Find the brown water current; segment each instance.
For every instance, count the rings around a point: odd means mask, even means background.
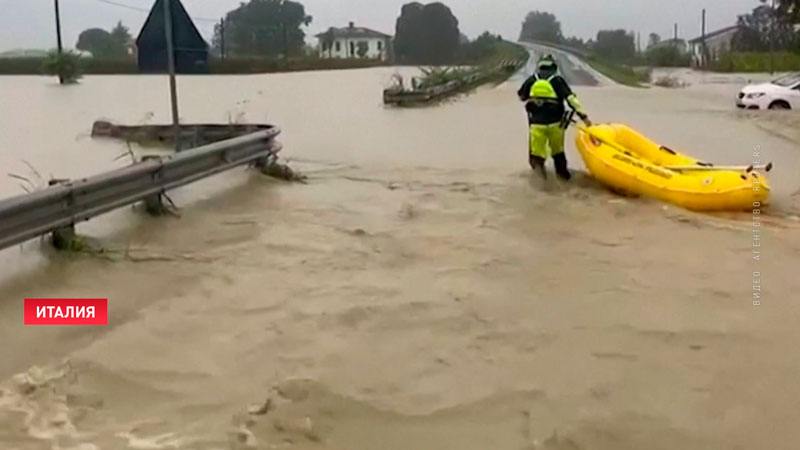
[[[381,90],[395,69],[364,70],[248,76],[180,77],[181,116],[185,122],[267,121],[282,127],[283,159],[310,177],[306,185],[278,182],[242,168],[179,190],[170,196],[181,208],[181,218],[153,219],[127,208],[78,226],[116,251],[106,257],[57,254],[35,241],[0,253],[0,448],[11,450],[187,449],[440,449],[653,450],[795,448],[800,442],[798,328],[800,280],[792,274],[800,258],[800,237],[793,194],[800,188],[797,116],[741,114],[732,104],[739,85],[715,80],[680,89],[633,89],[615,86],[575,87],[595,122],[625,122],[666,145],[717,163],[750,165],[754,146],[777,165],[770,177],[775,189],[772,211],[759,219],[760,260],[753,260],[753,218],[751,214],[700,215],[644,199],[618,198],[585,177],[569,131],[568,156],[578,175],[572,183],[538,182],[527,167],[526,122],[515,92],[520,78],[434,108],[398,110],[381,106]],[[169,108],[164,77],[86,77],[79,86],[60,88],[40,77],[0,77],[0,193],[7,197],[24,191],[7,172],[30,178],[81,177],[126,164],[124,144],[88,138],[92,121],[103,118],[126,124],[167,122]],[[108,328],[26,328],[22,323],[23,298],[109,298]],[[761,306],[753,307],[754,272],[758,272]]]

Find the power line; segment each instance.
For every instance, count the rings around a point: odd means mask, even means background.
[[[126,9],[145,13],[149,13],[151,11],[148,9],[142,8],[114,1],[115,0],[95,0],[95,1],[106,4]],[[217,23],[219,19],[214,19],[198,17],[191,17],[193,20],[203,22]]]
[[[142,8],[137,7],[116,2],[111,0],[94,0],[105,4],[106,4],[123,8],[131,10],[140,12],[149,13],[149,10]]]

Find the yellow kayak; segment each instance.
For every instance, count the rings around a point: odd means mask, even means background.
[[[604,124],[587,127],[580,127],[576,139],[577,147],[588,169],[595,178],[622,193],[649,196],[695,211],[743,211],[766,205],[771,189],[767,177],[758,170],[715,168],[711,165],[659,145],[629,127],[619,124]]]

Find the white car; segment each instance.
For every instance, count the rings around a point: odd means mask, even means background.
[[[793,109],[800,109],[800,73],[793,73],[776,79],[768,83],[752,84],[744,87],[738,95],[736,101],[737,107],[744,109],[780,109],[784,110]]]

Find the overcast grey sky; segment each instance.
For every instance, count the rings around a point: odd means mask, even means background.
[[[443,0],[459,19],[462,32],[472,37],[487,29],[509,38],[517,38],[524,15],[531,10],[551,11],[558,17],[567,36],[593,37],[599,29],[620,28],[641,32],[644,44],[649,33],[656,32],[664,36],[671,36],[674,22],[679,24],[680,36],[692,38],[700,34],[701,9],[708,8],[708,25],[710,30],[734,24],[737,15],[748,12],[758,4],[758,0]],[[18,48],[38,48],[53,47],[55,42],[53,0],[0,0],[0,51]],[[314,20],[308,30],[308,34],[315,34],[331,26],[343,26],[352,21],[393,35],[395,21],[402,5],[411,0],[301,0]],[[110,28],[118,19],[130,27],[135,37],[146,17],[145,13],[103,3],[99,0],[60,0],[65,46],[73,47],[80,32],[89,27]],[[190,14],[198,18],[217,19],[239,4],[240,0],[181,0]],[[149,10],[154,0],[110,0],[115,2]],[[197,21],[198,28],[209,41],[213,31],[213,22]]]

